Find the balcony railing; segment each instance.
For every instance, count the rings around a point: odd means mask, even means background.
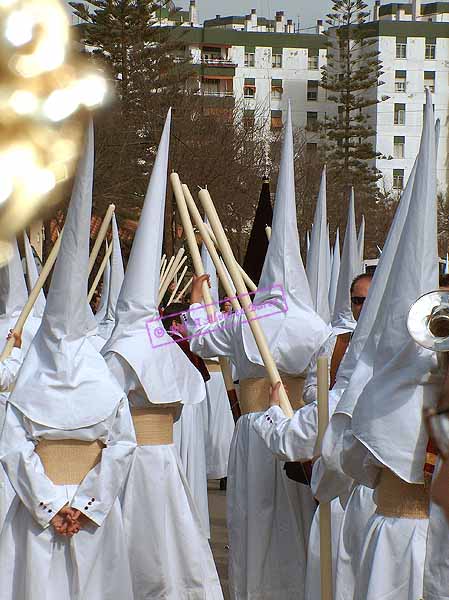
[[[201,57],[201,64],[207,65],[218,66],[231,67],[235,67],[238,65],[232,61],[228,59],[222,58],[207,58]]]
[[[198,93],[201,95],[207,96],[220,97],[233,97],[233,92],[227,91],[217,91],[200,89]]]

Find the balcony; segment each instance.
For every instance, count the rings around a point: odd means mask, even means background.
[[[199,93],[204,96],[222,98],[233,97],[233,92],[229,91],[219,91],[213,90],[201,89]]]
[[[201,57],[201,63],[202,65],[213,66],[217,66],[234,68],[238,65],[229,59],[224,58],[206,57]]]

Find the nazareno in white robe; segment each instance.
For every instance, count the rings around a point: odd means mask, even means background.
[[[316,446],[318,434],[318,416],[317,403],[313,402],[296,411],[292,418],[288,419],[277,405],[272,407],[262,414],[254,421],[253,426],[271,452],[281,461],[298,461],[302,462],[311,461],[316,454]],[[320,562],[319,508],[315,512],[309,535],[307,550],[307,567],[305,587],[305,599],[310,600],[321,600]],[[343,516],[343,510],[338,499],[331,503],[332,523],[332,542],[333,572],[335,575],[338,553],[338,544]],[[333,412],[337,400],[334,395],[330,395],[329,402],[329,412]]]
[[[139,446],[135,449],[131,468],[121,498],[129,558],[133,582],[134,598],[141,600],[222,600],[223,596],[211,551],[176,448],[175,444]],[[128,395],[131,406],[137,408],[149,407],[149,403],[132,368],[121,356],[115,353],[107,353],[105,359],[111,370]]]
[[[0,600],[81,600],[94,599],[111,600],[132,598],[132,586],[118,495],[128,471],[135,443],[134,432],[126,398],[123,398],[112,414],[102,422],[71,431],[52,428],[38,424],[25,417],[15,406],[8,403],[0,447],[1,462],[17,494],[8,511],[0,537]],[[80,485],[54,485],[46,475],[39,457],[35,451],[35,446],[41,439],[52,440],[70,439],[90,442],[99,440],[105,444],[100,462],[89,472]],[[50,524],[51,519],[67,503],[89,516],[93,522],[69,539],[58,535]]]
[[[390,597],[396,600],[408,600],[421,599],[423,595],[424,568],[426,557],[426,544],[429,519],[398,518],[386,517],[375,512],[369,520],[364,531],[364,540],[361,550],[353,600],[376,600]],[[345,471],[355,479],[365,483],[374,489],[379,476],[379,470],[385,467],[352,435],[352,431],[348,431],[345,436],[342,463]]]
[[[241,415],[236,425],[229,456],[227,498],[227,518],[230,550],[229,557],[229,582],[231,597],[235,600],[303,600],[306,571],[307,543],[311,524],[316,505],[309,488],[287,478],[282,464],[268,449],[253,427],[253,423],[262,413]],[[240,324],[235,317],[229,320],[224,328],[211,328],[207,326],[196,332],[195,312],[199,305],[192,305],[187,322],[190,332],[195,332],[190,341],[191,350],[205,359],[223,355],[231,358],[240,379],[267,376],[264,367],[251,362],[247,358],[242,337],[238,332]]]
[[[354,597],[355,586],[359,571],[361,551],[365,540],[365,531],[368,521],[374,513],[376,508],[373,499],[373,490],[365,485],[358,484],[343,471],[341,463],[344,436],[351,428],[351,417],[347,414],[339,411],[339,405],[332,415],[324,438],[322,451],[326,455],[319,458],[314,465],[312,477],[312,490],[316,498],[321,502],[332,502],[331,506],[335,507],[335,501],[344,507],[344,513],[341,523],[335,567],[333,572],[335,600],[345,600]],[[337,403],[343,393],[342,389],[335,389],[331,391],[330,396],[335,395]]]

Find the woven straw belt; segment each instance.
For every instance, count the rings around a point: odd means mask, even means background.
[[[422,519],[427,519],[429,516],[429,495],[424,484],[412,484],[405,482],[388,469],[383,469],[381,475],[380,482],[376,490],[376,494],[377,514],[387,517],[399,518]]]
[[[56,485],[79,485],[83,480],[87,474],[101,460],[101,453],[104,446],[99,440],[92,442],[71,439],[63,440],[57,440],[41,439],[34,450],[39,456],[47,476]]]
[[[268,378],[251,378],[249,379],[240,380],[240,386],[239,403],[243,414],[267,411],[269,405],[269,394],[271,385]],[[304,406],[302,395],[304,386],[305,378],[301,376],[295,377],[281,373],[281,379],[288,389],[288,394],[293,410],[296,410]]]
[[[221,372],[221,368],[219,363],[213,362],[215,361],[206,360],[205,362],[209,373],[217,372]]]
[[[175,414],[178,411],[176,405],[171,404],[169,405],[156,405],[146,408],[132,408],[131,413],[135,430],[137,442],[138,446],[157,445],[166,445],[173,444],[173,426]]]

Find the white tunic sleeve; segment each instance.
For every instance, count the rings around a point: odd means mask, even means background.
[[[187,314],[187,319],[186,323],[188,332],[190,337],[189,341],[191,352],[199,355],[204,358],[214,358],[218,356],[226,356],[228,357],[233,355],[232,346],[231,320],[235,317],[233,316],[215,323],[208,323],[200,304],[192,304]]]
[[[38,523],[44,528],[48,526],[50,521],[63,506],[67,504],[67,496],[63,487],[54,485],[50,479],[46,476],[39,458],[34,450],[37,440],[33,440],[27,433],[23,420],[23,415],[15,407],[8,403],[4,425],[0,441],[0,461],[17,495]]]
[[[348,496],[354,483],[352,478],[345,473],[341,464],[343,447],[343,440],[346,431],[350,430],[351,420],[348,415],[341,413],[337,413],[331,416],[330,422],[323,439],[321,455],[320,459],[315,464],[313,470],[311,485],[314,496],[321,502],[329,502],[338,497],[343,499]]]
[[[12,349],[10,356],[0,363],[0,391],[7,391],[11,384],[14,383],[23,360],[23,354],[21,349],[16,347]]]
[[[296,461],[305,462],[313,459],[316,444],[318,423],[317,418],[317,404],[313,403],[302,408],[296,412],[291,419],[287,418],[278,406],[273,406],[254,421],[253,426],[257,432],[262,438],[269,449],[278,459],[285,461]]]
[[[135,434],[127,399],[123,398],[119,405],[117,413],[107,439],[101,440],[107,445],[102,451],[101,460],[87,475],[79,486],[71,503],[72,507],[79,510],[100,527],[109,512],[122,486],[129,469],[133,451],[136,447]]]

